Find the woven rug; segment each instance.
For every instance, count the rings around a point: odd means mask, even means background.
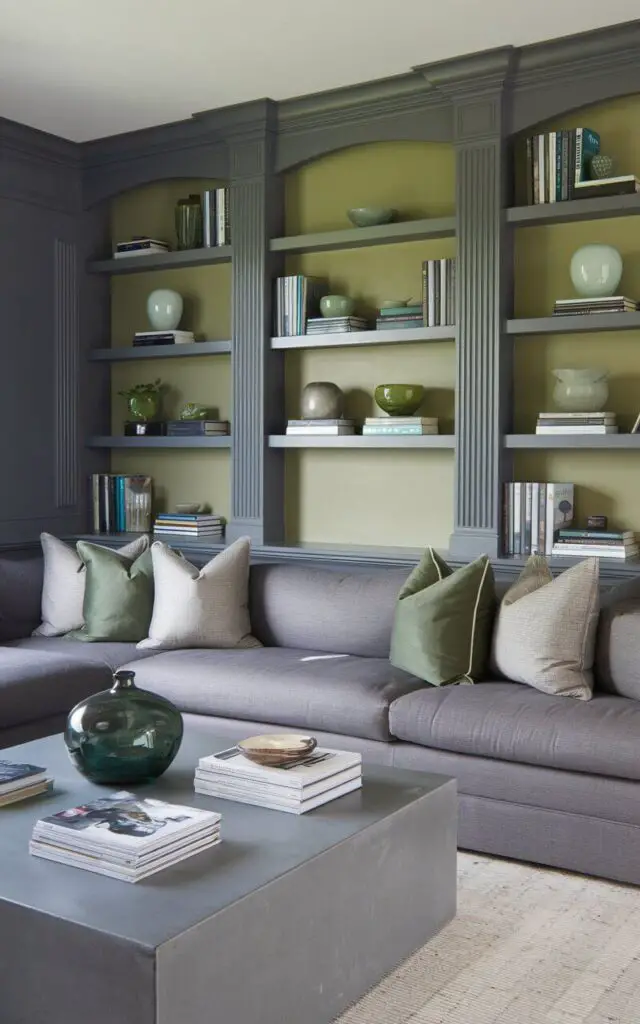
[[[339,1018],[339,1024],[640,1024],[640,889],[479,855],[459,854],[458,916],[451,924]]]

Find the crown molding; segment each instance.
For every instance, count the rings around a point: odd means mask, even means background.
[[[500,92],[512,74],[517,51],[512,45],[488,50],[430,64],[415,67],[414,71],[423,75],[430,86],[443,94],[452,102],[469,99],[477,99]]]

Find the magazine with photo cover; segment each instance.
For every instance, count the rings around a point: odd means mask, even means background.
[[[260,765],[250,761],[235,746],[214,754],[199,758],[198,768],[205,771],[214,772],[219,776],[236,777],[268,782],[275,786],[302,789],[309,785],[355,767],[361,767],[362,758],[360,753],[342,751],[317,747],[311,754],[297,762],[281,767],[269,767]]]

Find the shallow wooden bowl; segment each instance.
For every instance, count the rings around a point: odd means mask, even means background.
[[[317,742],[314,737],[304,734],[266,734],[248,738],[238,742],[237,746],[240,752],[251,761],[264,766],[279,767],[301,759],[308,755],[315,749]]]

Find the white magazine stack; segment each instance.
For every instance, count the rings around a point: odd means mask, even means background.
[[[235,746],[215,754],[200,758],[195,774],[194,786],[197,793],[297,814],[302,814],[360,788],[362,784],[362,760],[360,754],[319,747],[301,760],[282,767],[265,767],[248,760]]]

